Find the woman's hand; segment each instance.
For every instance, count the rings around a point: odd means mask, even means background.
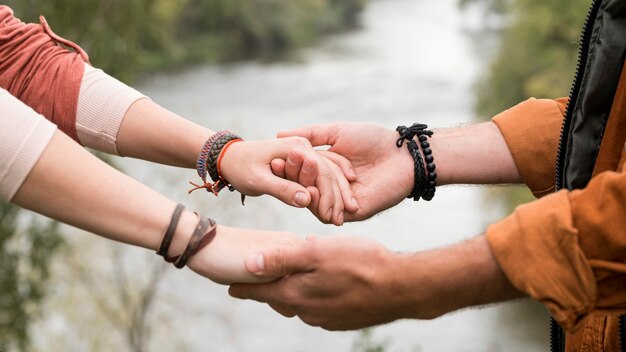
[[[338,225],[344,224],[344,211],[355,212],[359,208],[352,202],[353,197],[349,182],[353,180],[348,171],[350,163],[345,159],[343,165],[347,165],[343,171],[315,151],[308,140],[298,137],[289,137],[280,139],[259,141],[243,142],[232,144],[222,159],[221,166],[222,175],[242,194],[253,196],[264,194],[272,195],[287,204],[298,207],[313,207],[320,220]],[[270,163],[275,159],[287,160],[289,153],[294,153],[299,156],[297,165],[287,164],[286,168],[287,172],[296,173],[299,177],[294,177],[292,181],[273,175]],[[311,203],[311,192],[316,195],[315,202]]]
[[[270,276],[258,277],[248,272],[244,265],[246,257],[254,253],[294,246],[302,244],[304,240],[288,232],[282,232],[242,229],[218,225],[216,236],[211,243],[201,250],[189,260],[188,265],[195,272],[220,284],[230,284],[235,282],[250,283],[268,282],[280,278]]]

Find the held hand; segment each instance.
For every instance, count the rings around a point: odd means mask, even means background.
[[[447,247],[418,253],[404,254],[392,253],[376,242],[365,238],[342,236],[333,236],[324,238],[308,238],[304,244],[256,253],[246,259],[246,268],[260,278],[282,277],[279,281],[263,284],[234,284],[228,292],[234,297],[265,302],[278,312],[289,317],[297,315],[306,323],[331,330],[345,330],[361,328],[405,318],[416,319],[430,319],[461,308],[498,302],[523,297],[522,293],[513,286],[496,261],[485,236],[481,236]]]
[[[219,225],[217,229],[216,236],[213,241],[190,259],[188,265],[193,271],[218,283],[225,284],[236,282],[265,282],[275,280],[281,276],[266,275],[262,277],[250,274],[244,266],[245,258],[260,251],[271,250],[290,247],[304,243],[304,240],[291,233],[233,228]]]
[[[221,169],[224,176],[237,190],[246,195],[255,196],[263,194],[269,194],[292,206],[302,207],[311,206],[311,198],[310,191],[316,194],[314,207],[324,221],[340,225],[344,222],[344,210],[355,212],[357,208],[351,203],[343,203],[353,198],[352,191],[345,177],[334,164],[327,161],[315,151],[306,139],[298,137],[292,137],[282,139],[235,143],[227,151],[222,160]],[[298,156],[300,163],[298,167],[303,184],[278,177],[272,173],[270,164],[273,159],[285,160],[290,153]]]
[[[234,297],[244,299],[251,299],[267,303],[281,314],[289,317],[297,315],[307,324],[331,330],[351,330],[388,322],[405,317],[407,307],[403,305],[402,296],[407,290],[390,286],[397,256],[375,241],[360,237],[332,236],[324,238],[308,238],[305,244],[271,250],[248,257],[245,266],[259,278],[269,278],[284,276],[280,280],[265,284],[234,284],[228,292]]]
[[[324,125],[311,126],[279,133],[278,138],[298,136],[306,138],[314,146],[331,145],[329,151],[319,151],[323,156],[340,164],[342,169],[346,168],[341,156],[348,160],[352,165],[356,178],[351,184],[354,195],[359,207],[354,214],[346,214],[345,221],[351,221],[364,220],[379,212],[394,206],[407,197],[413,186],[414,179],[413,160],[406,147],[397,148],[395,144],[399,133],[374,124],[362,123],[336,123]],[[287,171],[289,163],[300,164],[303,157],[295,153],[291,153],[287,158],[287,163],[275,159],[272,163],[272,171],[277,175],[292,180],[296,180],[294,174]],[[317,197],[313,192],[313,204]],[[311,210],[319,217],[314,208]]]

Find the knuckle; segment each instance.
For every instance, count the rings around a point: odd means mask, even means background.
[[[319,327],[323,325],[323,321],[322,320],[316,317],[308,315],[301,315],[300,318],[302,321],[308,325],[315,327]]]
[[[279,194],[283,195],[287,194],[290,188],[290,184],[287,182],[281,182],[281,183],[278,188],[278,190]]]
[[[282,297],[284,304],[288,306],[291,310],[297,312],[301,311],[303,307],[300,299],[300,295],[298,293],[295,289],[289,287],[285,287],[282,291]]]
[[[279,275],[283,275],[285,271],[285,252],[284,248],[278,247],[269,257],[269,261],[266,257],[266,269],[269,273]]]
[[[330,331],[341,331],[342,329],[338,326],[335,324],[327,322],[323,322],[318,326],[325,330]]]

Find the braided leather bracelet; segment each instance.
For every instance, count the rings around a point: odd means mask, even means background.
[[[418,201],[421,198],[427,201],[432,200],[435,194],[436,188],[436,181],[437,175],[435,171],[436,167],[428,139],[434,134],[431,130],[427,130],[428,125],[415,123],[410,127],[402,126],[398,126],[396,130],[400,136],[396,142],[398,148],[402,147],[405,140],[407,141],[407,147],[414,160],[414,185],[412,191],[407,198],[413,198],[414,201]],[[419,145],[413,138],[418,135]],[[420,146],[424,155],[423,160],[420,151]]]
[[[196,163],[196,167],[198,174],[204,183],[200,185],[190,182],[195,187],[187,192],[190,193],[198,189],[205,189],[217,196],[222,189],[228,187],[231,192],[235,189],[222,177],[220,169],[220,162],[227,148],[235,142],[243,141],[239,136],[229,131],[219,131],[210,137],[204,145],[199,155]],[[207,182],[207,175],[211,177],[212,182]],[[242,205],[245,196],[242,194]]]

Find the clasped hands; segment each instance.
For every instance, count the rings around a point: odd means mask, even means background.
[[[376,305],[378,292],[389,277],[380,263],[397,257],[375,241],[360,237],[332,236],[324,238],[308,237],[304,240],[290,233],[252,230],[243,230],[219,226],[216,239],[189,262],[191,269],[217,282],[228,284],[237,283],[231,287],[230,294],[235,297],[265,302],[282,315],[299,317],[307,323],[331,329],[352,329],[397,319],[406,311],[400,307],[391,311],[389,305]],[[222,163],[223,176],[239,191],[247,195],[270,194],[292,206],[307,207],[322,222],[340,225],[345,221],[363,220],[402,201],[413,186],[412,159],[405,148],[400,149],[395,146],[396,132],[374,124],[356,123],[336,123],[307,127],[279,133],[278,140],[236,143],[229,150]],[[319,146],[331,146],[326,150],[313,150]],[[377,308],[385,311],[383,315],[373,313]]]

